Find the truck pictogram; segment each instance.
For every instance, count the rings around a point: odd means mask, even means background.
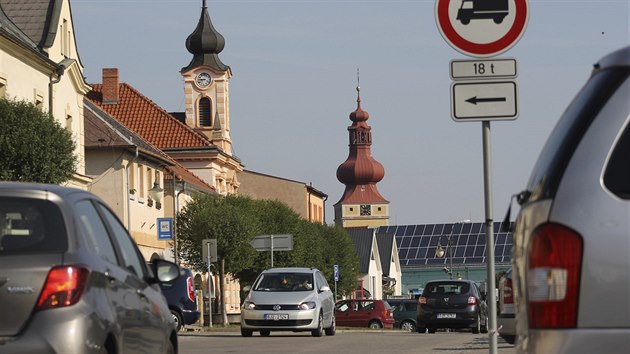
[[[457,14],[457,19],[464,25],[469,24],[472,19],[492,19],[496,24],[500,24],[508,14],[508,0],[463,0]]]

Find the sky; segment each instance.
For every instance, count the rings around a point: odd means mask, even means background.
[[[336,178],[337,167],[347,159],[349,114],[357,108],[357,78],[360,83],[361,107],[371,115],[367,122],[372,128],[372,156],[385,167],[385,176],[376,187],[390,203],[390,225],[503,220],[512,195],[524,189],[539,152],[561,114],[587,79],[594,63],[607,53],[630,44],[630,0],[528,0],[529,18],[525,33],[511,49],[491,59],[515,59],[517,63],[518,119],[490,122],[491,214],[485,213],[482,138],[482,122],[456,122],[451,118],[449,62],[472,59],[449,46],[437,27],[434,0],[227,0],[206,2],[213,26],[225,37],[225,47],[218,57],[231,68],[230,93],[231,137],[234,151],[248,170],[304,182],[327,194],[325,218],[330,225],[334,220],[333,205],[340,200],[345,187]],[[183,80],[180,71],[193,58],[184,45],[187,37],[193,32],[200,17],[202,0],[71,0],[75,36],[87,83],[101,83],[102,68],[119,68],[120,80],[132,86],[167,111],[184,112]],[[518,209],[514,202],[512,220]]]

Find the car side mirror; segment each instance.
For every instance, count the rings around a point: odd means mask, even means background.
[[[153,282],[169,282],[173,281],[177,279],[181,276],[181,271],[180,267],[176,264],[172,262],[165,260],[161,259],[157,259],[151,262],[151,269],[153,272],[154,277]]]

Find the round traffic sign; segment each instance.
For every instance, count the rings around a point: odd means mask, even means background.
[[[527,0],[436,0],[435,15],[439,30],[448,44],[463,54],[474,57],[491,57],[507,51],[521,38],[527,25],[529,13]]]

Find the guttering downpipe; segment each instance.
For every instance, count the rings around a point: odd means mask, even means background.
[[[138,148],[136,144],[135,149],[135,153],[133,158],[129,161],[125,170],[126,170],[126,174],[127,194],[126,192],[127,198],[127,229],[130,234],[131,234],[131,205],[130,192],[131,188],[129,175],[129,171],[134,162],[136,161],[139,155]],[[131,141],[131,136],[130,139]]]
[[[50,75],[49,90],[49,96],[48,94],[49,102],[49,112],[52,116],[53,114],[53,85],[59,83],[61,80],[61,78],[65,71],[63,66],[58,66],[55,73],[56,73],[56,79],[53,79],[53,74]]]

